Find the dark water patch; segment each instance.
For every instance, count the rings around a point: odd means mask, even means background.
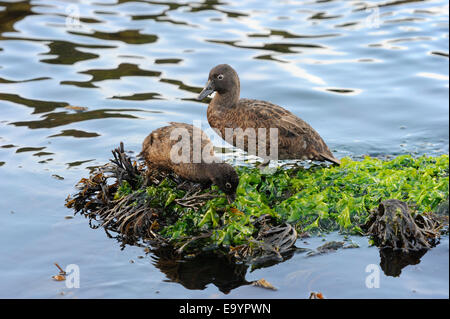
[[[255,57],[254,58],[254,59],[258,59],[265,60],[274,61],[282,63],[287,63],[289,62],[278,59],[275,58],[271,55],[259,55]]]
[[[24,147],[17,149],[16,152],[17,153],[29,152],[38,151],[45,149],[47,147]]]
[[[18,147],[18,146],[11,144],[8,144],[0,146],[2,148],[11,148]]]
[[[153,92],[149,93],[138,93],[128,96],[113,96],[112,99],[131,100],[137,101],[152,100],[161,100],[163,99],[159,93],[156,93]]]
[[[359,24],[359,22],[347,22],[345,23],[340,24],[333,26],[337,28],[342,28],[355,26]]]
[[[95,24],[104,23],[104,21],[90,17],[78,17],[76,18],[81,22],[89,24]],[[75,17],[71,15],[59,13],[54,13],[51,15],[62,17],[66,19],[70,19],[75,18],[77,17]],[[56,26],[61,26],[59,25],[58,25]]]
[[[52,128],[69,124],[73,123],[99,119],[116,118],[136,119],[139,117],[129,114],[117,113],[115,112],[128,111],[140,111],[142,110],[130,109],[121,110],[119,109],[116,110],[112,109],[105,109],[101,110],[97,110],[84,112],[74,113],[60,112],[54,113],[50,113],[45,115],[42,120],[28,121],[20,121],[9,123],[12,125],[20,127],[27,127],[31,129]]]
[[[91,82],[89,81],[61,81],[60,84],[63,85],[71,85],[76,86],[82,88],[99,88]]]
[[[356,90],[346,89],[335,89],[327,88],[329,89],[325,89],[328,91],[338,93],[345,94],[350,93],[354,93],[355,91]]]
[[[403,24],[405,22],[422,22],[426,20],[425,18],[411,17],[409,18],[402,18],[398,19],[384,20],[383,23],[399,23]]]
[[[155,60],[155,64],[177,64],[182,61],[183,61],[182,59],[174,58],[168,58],[166,59],[157,59]]]
[[[385,42],[390,43],[398,43],[405,42],[422,41],[430,41],[434,38],[430,37],[413,37],[411,38],[404,38],[392,39]]]
[[[38,164],[45,164],[51,161],[53,161],[53,158],[49,158],[44,160],[38,161]]]
[[[5,84],[22,83],[31,82],[45,80],[52,79],[49,77],[42,77],[25,80],[15,81],[17,80],[11,80],[5,79],[0,77],[0,84]]]
[[[98,39],[112,41],[120,41],[129,44],[147,44],[156,42],[158,40],[158,36],[151,34],[141,34],[139,30],[123,30],[125,31],[111,32],[111,33],[96,31],[93,34],[73,31],[67,31],[70,33],[76,35],[96,38]]]
[[[58,108],[62,108],[70,104],[63,102],[57,102],[37,100],[24,98],[16,94],[0,93],[0,100],[4,100],[29,107],[34,108],[33,114],[37,114],[41,113],[50,112]]]
[[[93,18],[89,18],[81,17],[79,18],[81,22],[91,24],[97,23],[101,23],[104,21]]]
[[[442,56],[448,58],[449,58],[449,53],[436,51],[433,51],[429,53],[433,55]]]
[[[153,20],[159,22],[167,22],[171,24],[178,25],[180,25],[192,27],[197,27],[196,25],[190,24],[186,22],[173,20],[165,16],[165,13],[161,14],[141,15],[134,15],[132,16],[132,20],[140,21],[141,20]]]
[[[380,8],[383,7],[397,6],[400,5],[411,3],[420,2],[424,2],[428,0],[399,0],[397,1],[390,1],[383,3],[377,3],[376,6]],[[374,4],[358,3],[358,5],[362,5],[363,6],[354,10],[355,12],[360,11],[364,11],[368,9],[373,8]]]
[[[94,11],[95,14],[102,15],[118,15],[118,13],[117,12],[107,11],[98,10]]]
[[[66,163],[67,166],[68,164],[68,168],[70,168],[82,165],[82,164],[94,161],[96,159],[89,159],[91,160],[77,161]]]
[[[121,63],[117,68],[113,69],[96,69],[78,72],[82,74],[87,74],[92,76],[91,80],[87,81],[62,81],[61,84],[72,85],[88,88],[96,88],[93,82],[115,79],[120,79],[121,77],[132,76],[157,77],[161,75],[161,72],[157,71],[147,70],[140,69],[136,64],[125,63]]]
[[[307,35],[302,35],[294,34],[290,32],[281,30],[269,30],[269,34],[257,33],[248,34],[247,37],[256,38],[262,37],[263,38],[268,38],[274,36],[283,37],[281,38],[289,39],[312,38],[310,39],[321,38],[326,38],[339,36],[339,34],[329,34]]]
[[[225,4],[227,3],[215,0],[207,0],[194,7],[191,6],[190,11],[191,12],[193,13],[203,11],[209,11],[209,10],[222,13],[226,15],[227,17],[232,18],[246,17],[249,15],[245,13],[232,11],[224,10],[216,6],[226,5]]]
[[[413,12],[416,14],[420,14],[435,15],[439,13],[431,10],[421,9],[415,9]]]
[[[293,50],[293,48],[319,49],[324,49],[326,48],[320,45],[300,43],[266,43],[260,46],[250,46],[242,45],[238,44],[239,40],[233,41],[211,40],[205,40],[208,42],[228,45],[233,47],[246,49],[263,50],[273,51],[281,53],[302,53],[297,50]]]
[[[50,51],[42,55],[55,55],[58,57],[46,59],[42,59],[41,62],[53,64],[60,64],[71,65],[77,62],[82,61],[98,58],[100,55],[91,53],[79,51],[77,48],[102,49],[107,49],[114,48],[114,46],[90,45],[86,45],[73,43],[66,41],[53,41],[47,45]]]
[[[118,55],[119,58],[127,58],[140,59],[144,59],[146,58],[142,56],[132,55]]]
[[[307,19],[314,20],[332,19],[334,19],[342,17],[341,15],[329,15],[325,12],[318,12],[320,13],[316,13]]]
[[[364,58],[356,60],[359,62],[366,63],[377,62],[373,59],[369,58]]]
[[[344,88],[316,88],[321,91],[334,93],[346,95],[352,95],[357,94],[361,92],[361,90]]]
[[[3,6],[4,10],[0,11],[0,41],[2,38],[1,34],[7,32],[19,32],[14,28],[14,24],[23,19],[27,16],[35,14],[31,10],[32,6],[28,1],[12,2],[8,2],[0,1],[0,5]]]
[[[55,153],[47,152],[39,152],[32,155],[35,156],[39,157],[44,156],[52,155]]]
[[[161,80],[160,78],[160,82],[172,84],[178,86],[179,89],[190,92],[196,93],[200,93],[203,88],[201,87],[195,87],[184,84],[182,81],[173,79],[162,78]]]
[[[57,180],[64,180],[64,176],[63,178],[62,176],[55,174],[50,175]]]
[[[59,134],[48,136],[49,138],[53,137],[57,137],[68,136],[78,138],[88,138],[100,136],[101,135],[94,132],[87,132],[79,130],[74,129],[70,129],[68,130],[64,130]]]

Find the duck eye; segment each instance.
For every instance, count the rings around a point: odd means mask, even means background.
[[[217,77],[217,79],[221,80],[225,77],[224,76],[223,74],[219,74]]]
[[[228,182],[225,184],[226,188],[230,189],[231,188],[231,184]]]

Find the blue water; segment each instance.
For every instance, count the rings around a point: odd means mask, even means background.
[[[171,121],[201,121],[203,128],[208,128],[205,103],[194,100],[207,79],[210,68],[221,63],[231,64],[240,75],[242,97],[267,100],[285,107],[311,124],[321,135],[336,156],[421,154],[436,155],[449,153],[449,47],[448,1],[433,0],[423,1],[206,1],[25,1],[0,0],[0,243],[0,297],[61,298],[119,297],[146,298],[194,297],[201,298],[307,298],[310,291],[321,291],[329,298],[448,298],[448,237],[424,256],[419,264],[407,266],[399,277],[382,275],[379,289],[367,289],[364,283],[366,264],[379,264],[378,249],[367,247],[367,238],[355,238],[362,248],[307,258],[301,253],[280,264],[246,273],[246,281],[264,278],[280,289],[274,292],[243,284],[225,294],[213,282],[185,287],[183,283],[171,281],[141,247],[127,246],[124,250],[101,229],[92,230],[84,217],[64,218],[73,213],[64,207],[64,198],[75,191],[74,184],[89,173],[89,167],[103,164],[109,160],[111,151],[122,140],[128,149],[138,152],[147,133]],[[58,272],[53,262],[80,265],[80,289],[65,288],[64,283],[50,280]],[[83,112],[65,107],[69,105],[87,108]],[[319,245],[319,238],[311,240],[310,246]]]

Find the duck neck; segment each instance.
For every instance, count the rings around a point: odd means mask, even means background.
[[[239,81],[233,88],[224,92],[221,92],[217,91],[211,103],[212,103],[218,107],[223,109],[227,109],[232,108],[238,103],[240,95],[240,90]]]
[[[217,174],[222,171],[222,166],[225,165],[224,163],[220,162],[214,162],[212,163],[207,163],[209,164],[203,163],[205,164],[201,165],[202,169],[202,174],[204,174],[214,185],[215,183]]]

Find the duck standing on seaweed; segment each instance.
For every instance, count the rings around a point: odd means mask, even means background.
[[[150,133],[144,140],[141,155],[145,160],[148,168],[152,167],[156,167],[171,171],[185,179],[204,184],[208,184],[212,183],[218,186],[226,195],[229,203],[234,201],[239,180],[238,174],[232,166],[215,157],[211,141],[208,137],[201,129],[185,123],[170,122],[170,125],[159,128]]]
[[[214,92],[217,92],[208,107],[207,116],[210,126],[217,131],[229,143],[246,151],[251,155],[255,155],[268,159],[275,159],[271,153],[269,158],[265,155],[270,153],[270,143],[266,143],[264,154],[253,152],[249,142],[250,136],[243,136],[249,127],[254,130],[256,147],[254,149],[260,151],[264,149],[264,145],[256,145],[260,141],[278,141],[276,159],[293,159],[327,161],[340,165],[340,161],[335,158],[319,134],[307,123],[287,110],[277,105],[264,101],[240,98],[240,82],[236,71],[230,66],[226,64],[219,64],[210,71],[208,81],[205,87],[198,96],[199,101]],[[271,128],[278,129],[277,140],[268,135]],[[234,134],[227,134],[227,129],[234,129]],[[244,140],[243,147],[239,146],[238,140]],[[266,134],[266,136],[258,136],[259,132]],[[260,131],[261,128],[266,130]]]

